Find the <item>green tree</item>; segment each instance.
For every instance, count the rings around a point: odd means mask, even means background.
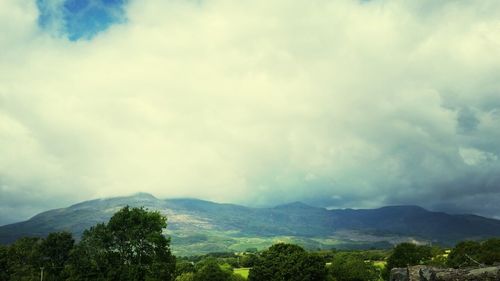
[[[8,260],[9,260],[8,255],[8,249],[6,246],[2,245],[0,245],[0,280],[7,280],[9,279],[9,275]]]
[[[166,225],[166,218],[157,212],[151,212],[141,208],[131,208],[127,206],[115,213],[107,224],[99,224],[85,231],[80,242],[71,255],[71,278],[75,280],[116,280],[147,281],[160,280],[165,281],[174,280],[175,266],[175,259],[170,250],[170,241],[162,233]]]
[[[480,258],[481,248],[481,244],[475,241],[462,241],[457,244],[452,250],[448,257],[448,265],[452,267],[457,268],[467,266],[474,266],[478,264],[474,260],[479,262]]]
[[[73,248],[75,242],[71,234],[67,232],[54,232],[56,233],[51,233],[41,242],[40,247],[40,253],[42,260],[42,265],[45,269],[45,280],[60,280],[62,279],[61,275],[69,258],[70,252]]]
[[[367,263],[360,255],[349,253],[338,253],[334,258],[329,269],[331,274],[335,280],[340,281],[374,281],[378,280],[380,275],[378,270],[373,264],[369,262]]]
[[[262,255],[255,265],[250,271],[248,281],[260,281],[264,280],[269,281],[280,281],[284,280],[291,281],[302,281],[306,280],[311,281],[321,281],[326,280],[326,269],[324,259],[316,255],[309,254],[302,248],[296,245],[280,243],[272,246],[266,251],[263,252]]]
[[[384,279],[388,279],[392,268],[397,268],[415,265],[421,264],[429,262],[432,258],[432,248],[428,246],[419,246],[412,243],[401,243],[396,246],[392,251],[388,258],[386,267],[382,270],[381,274]]]
[[[35,238],[25,237],[18,240],[9,247],[7,252],[8,258],[8,264],[10,279],[11,281],[32,280],[38,279],[40,275],[40,266],[42,265],[40,253],[40,247],[42,240],[39,238]]]
[[[389,257],[387,261],[387,266],[388,270],[393,268],[404,267],[413,265],[417,265],[429,260],[432,258],[432,251],[431,247],[427,246],[419,246],[412,243],[401,243],[395,247],[392,253]]]
[[[258,259],[256,255],[251,253],[249,254],[245,254],[240,257],[240,259],[239,263],[241,267],[253,267],[254,265]]]
[[[231,274],[220,267],[215,260],[211,259],[205,261],[202,266],[194,275],[194,281],[229,281]]]
[[[488,265],[491,265],[497,262],[500,262],[500,239],[498,238],[492,238],[481,243],[481,250],[479,255],[480,261]]]
[[[116,268],[120,267],[120,263],[116,253],[112,251],[112,236],[105,224],[100,223],[94,226],[89,229],[84,231],[81,241],[75,247],[70,256],[69,264],[70,280],[118,280],[119,278],[113,276]]]
[[[175,268],[176,274],[174,275],[179,276],[185,273],[194,273],[195,271],[195,269],[193,263],[183,260],[176,262],[176,270]]]

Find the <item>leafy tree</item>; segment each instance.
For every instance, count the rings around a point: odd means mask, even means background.
[[[176,276],[179,276],[185,273],[191,273],[195,272],[195,270],[194,265],[190,262],[183,260],[182,261],[178,261],[176,264]]]
[[[387,261],[387,266],[388,270],[394,268],[403,267],[420,264],[432,258],[432,254],[431,247],[427,246],[419,246],[412,243],[401,243],[395,247],[392,253],[389,257]]]
[[[379,279],[379,272],[377,268],[371,263],[367,263],[360,255],[349,253],[343,253],[341,254],[337,254],[334,258],[329,269],[334,280],[341,281],[375,281]]]
[[[0,245],[0,280],[8,280],[9,276],[8,259],[9,259],[8,254],[8,249],[6,246]]]
[[[61,274],[66,264],[69,259],[70,252],[74,245],[74,240],[71,234],[67,232],[54,232],[56,233],[51,233],[41,242],[40,247],[40,252],[42,259],[42,264],[45,269],[45,280],[61,280]]]
[[[105,224],[100,223],[94,226],[89,229],[84,231],[80,243],[75,247],[70,256],[69,264],[70,280],[111,280],[118,279],[118,277],[114,278],[112,277],[116,268],[120,266],[117,255],[112,250],[112,236]]]
[[[479,255],[480,261],[488,265],[491,265],[497,262],[500,262],[500,239],[498,238],[492,238],[481,243],[481,250]]]
[[[99,224],[85,231],[80,242],[71,255],[71,274],[73,280],[126,280],[141,281],[146,280],[150,281],[157,280],[168,281],[174,279],[175,267],[175,259],[170,250],[170,240],[161,234],[166,225],[166,218],[157,212],[150,212],[142,208],[131,208],[127,206],[116,213],[107,224]]]
[[[253,267],[256,262],[258,259],[256,255],[254,254],[245,254],[241,256],[240,259],[239,263],[241,267]]]
[[[231,276],[231,274],[220,267],[215,260],[211,259],[209,259],[203,263],[203,265],[194,275],[194,281],[229,281]]]
[[[301,281],[305,280],[312,281],[322,281],[326,279],[326,269],[324,260],[320,257],[316,255],[310,255],[302,248],[296,245],[280,243],[272,246],[266,251],[263,252],[261,257],[250,271],[248,281],[260,281],[264,280],[269,281],[280,281],[284,280],[291,281]]]
[[[404,267],[409,266],[421,264],[429,262],[432,258],[432,248],[428,246],[419,246],[412,243],[401,243],[394,248],[392,252],[387,259],[387,263],[386,267],[382,270],[381,275],[384,279],[389,279],[390,272],[392,268]]]
[[[475,241],[462,241],[457,244],[452,250],[448,257],[448,265],[456,268],[466,266],[473,266],[478,265],[473,261],[479,261],[480,259],[481,248],[481,244]]]
[[[40,249],[40,245],[42,241],[40,238],[25,237],[18,240],[8,248],[8,268],[10,275],[10,281],[25,280],[34,280],[39,278],[41,262]]]

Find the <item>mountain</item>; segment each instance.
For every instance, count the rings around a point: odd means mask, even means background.
[[[391,206],[374,209],[343,209],[331,210],[315,207],[299,202],[282,205],[271,208],[253,208],[232,204],[222,204],[194,199],[159,199],[147,193],[139,193],[132,196],[92,200],[76,204],[66,208],[56,209],[41,213],[26,221],[7,225],[0,227],[0,243],[8,244],[23,236],[44,236],[51,232],[64,230],[71,231],[77,238],[89,227],[98,223],[107,221],[117,211],[125,205],[136,207],[143,206],[151,210],[157,210],[166,215],[168,219],[167,234],[171,236],[174,252],[181,255],[199,254],[220,251],[242,251],[248,248],[264,248],[278,241],[294,242],[309,248],[353,248],[388,247],[392,244],[410,240],[414,241],[439,243],[449,245],[463,239],[479,239],[494,236],[500,236],[500,221],[473,215],[452,215],[440,212],[432,212],[417,206]]]

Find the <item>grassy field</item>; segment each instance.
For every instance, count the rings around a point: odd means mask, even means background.
[[[381,270],[383,270],[385,267],[387,263],[385,262],[387,261],[375,261],[374,260],[373,265],[377,267]]]
[[[375,238],[368,235],[363,235],[353,232],[342,232],[337,236],[333,235],[328,237],[308,237],[286,236],[244,236],[237,232],[231,231],[220,231],[214,230],[200,231],[194,234],[182,231],[173,230],[166,233],[172,237],[172,249],[174,254],[178,256],[188,256],[212,253],[215,252],[242,252],[250,248],[255,248],[259,250],[264,250],[272,245],[280,242],[296,244],[301,246],[308,250],[324,249],[325,250],[334,248],[339,249],[359,249],[380,248],[387,249],[393,246],[388,241],[393,241],[398,240],[394,237],[386,237],[387,241],[381,241],[384,237]]]
[[[246,279],[248,278],[248,276],[250,268],[235,268],[234,271],[235,274],[238,274],[242,276]]]

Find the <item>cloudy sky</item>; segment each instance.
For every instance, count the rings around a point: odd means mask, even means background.
[[[265,206],[300,200],[317,206],[367,208],[391,204],[418,204],[436,211],[469,212],[500,218],[500,1],[417,0],[238,0],[0,0],[0,224],[25,219],[40,211],[94,198],[131,194],[140,191],[149,192],[160,198],[191,197],[256,206]]]

